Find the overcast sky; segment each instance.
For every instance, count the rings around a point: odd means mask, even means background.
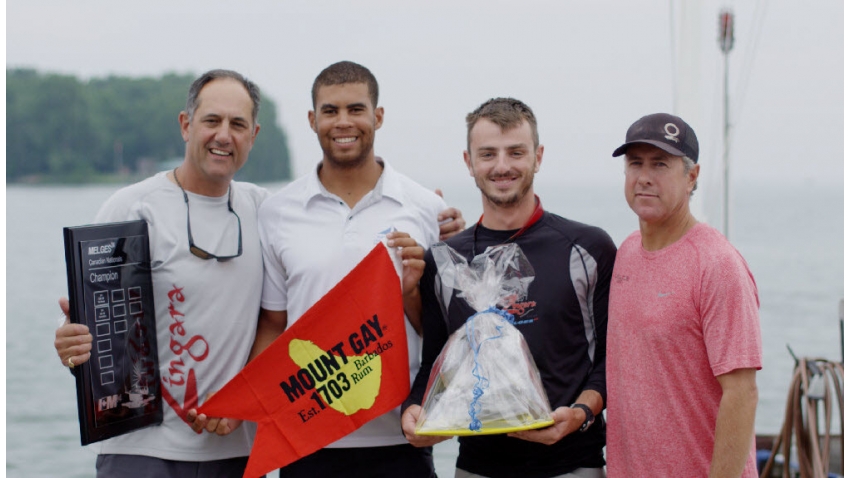
[[[323,67],[345,58],[368,66],[379,80],[386,121],[377,136],[376,151],[404,172],[429,184],[441,175],[466,175],[461,159],[465,143],[464,116],[483,101],[494,96],[512,96],[527,102],[536,112],[545,153],[541,174],[568,182],[601,179],[623,174],[621,163],[609,157],[631,123],[643,114],[674,110],[675,91],[688,91],[689,120],[700,138],[702,168],[716,171],[722,148],[722,58],[717,43],[717,15],[722,7],[731,7],[736,15],[736,44],[730,56],[730,88],[734,133],[731,151],[734,177],[843,183],[843,2],[790,0],[733,2],[689,1],[687,13],[681,0],[561,1],[440,0],[414,3],[388,0],[342,1],[150,1],[136,2],[43,0],[7,0],[6,67],[29,67],[85,77],[159,75],[165,72],[194,73],[220,67],[238,70],[253,79],[278,106],[278,118],[289,139],[296,175],[304,174],[321,158],[318,144],[306,121],[312,81]]]

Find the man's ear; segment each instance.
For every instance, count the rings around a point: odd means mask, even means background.
[[[184,142],[188,142],[188,131],[190,123],[190,119],[189,114],[185,111],[181,111],[178,116],[178,121],[180,125],[181,135],[184,141]]]
[[[259,123],[255,123],[255,125],[251,140],[253,144],[260,130],[260,125]]]
[[[700,165],[696,164],[688,173],[688,193],[692,192],[697,181],[699,175],[700,169]]]
[[[308,110],[308,119],[311,129],[316,133],[318,133],[316,123],[315,125],[315,120],[316,116],[314,111],[310,110],[309,112]]]
[[[384,114],[384,109],[383,107],[379,107],[375,109],[375,130],[377,130],[382,126]]]
[[[470,176],[474,177],[474,174],[472,164],[472,160],[470,155],[468,151],[464,149],[463,154],[463,158],[466,165],[468,169]]]
[[[536,162],[534,171],[536,174],[539,170],[542,163],[544,149],[544,145],[538,145],[537,149],[535,153],[536,159],[535,157]]]

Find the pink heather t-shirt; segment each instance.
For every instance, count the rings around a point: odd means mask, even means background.
[[[618,250],[610,290],[607,357],[608,423],[606,457],[609,478],[628,477],[703,477],[708,476],[713,449],[715,424],[722,392],[716,376],[743,368],[761,369],[762,353],[758,311],[759,301],[754,279],[744,259],[722,234],[705,224],[697,224],[675,243],[658,251],[644,251],[638,231],[629,236]],[[743,477],[757,477],[754,442]]]

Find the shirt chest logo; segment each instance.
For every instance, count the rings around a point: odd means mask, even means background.
[[[509,299],[509,304],[503,309],[507,312],[513,315],[515,320],[514,325],[520,325],[534,322],[538,320],[537,316],[534,312],[534,308],[536,305],[536,301],[530,301],[520,302],[516,300],[516,296],[514,296]]]

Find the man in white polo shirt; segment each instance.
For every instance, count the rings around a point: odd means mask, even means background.
[[[350,62],[340,62],[328,67],[317,76],[312,89],[313,109],[308,115],[311,128],[316,132],[324,156],[315,170],[290,184],[263,204],[259,214],[259,226],[265,265],[265,275],[257,339],[252,356],[262,351],[359,263],[384,235],[389,239],[389,247],[399,250],[404,264],[402,283],[405,307],[411,383],[419,368],[421,303],[417,286],[424,266],[424,249],[440,239],[439,221],[446,206],[441,198],[393,169],[389,163],[374,155],[374,132],[382,126],[383,108],[378,106],[378,85],[372,73],[363,66]],[[415,448],[408,444],[399,427],[400,414],[397,407],[329,446],[281,469],[280,477],[385,476],[430,477],[434,475],[431,450]]]

